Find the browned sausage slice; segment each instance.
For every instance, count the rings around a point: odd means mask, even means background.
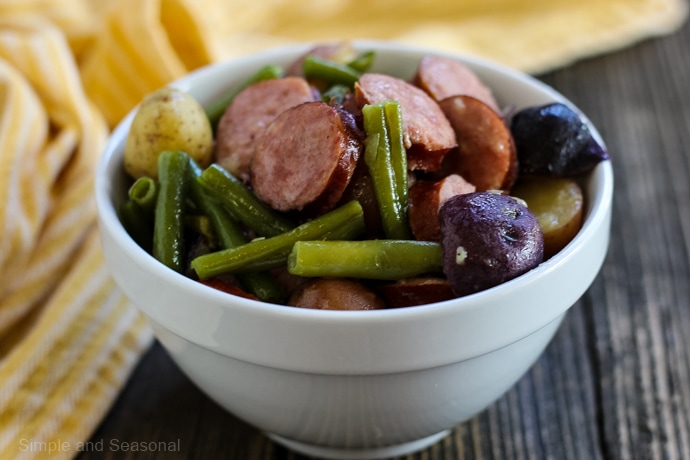
[[[454,131],[436,102],[427,94],[419,88],[398,78],[387,75],[372,73],[365,73],[355,85],[355,97],[360,108],[366,104],[372,104],[391,99],[399,102],[402,112],[405,146],[408,150],[408,170],[436,171],[440,168],[444,155],[457,145]]]
[[[251,183],[257,196],[275,209],[282,211],[303,210],[310,213],[320,213],[332,209],[339,201],[352,176],[363,145],[360,134],[356,129],[352,115],[346,111],[322,102],[307,102],[289,109],[278,116],[267,128],[258,141],[250,169]]]
[[[385,303],[377,294],[359,281],[352,279],[330,278],[320,278],[311,282],[301,291],[290,298],[289,305],[304,308],[328,310],[372,310],[385,308]]]
[[[223,279],[219,278],[212,278],[205,280],[200,280],[201,283],[218,290],[234,295],[254,300],[259,300],[256,296],[252,294],[245,291],[239,287]]]
[[[443,278],[431,277],[420,277],[400,280],[394,283],[381,285],[378,289],[389,308],[396,308],[422,305],[449,300],[455,297],[447,280]]]
[[[259,82],[250,86],[239,92],[220,120],[217,131],[216,160],[220,165],[230,172],[246,181],[248,179],[249,167],[254,151],[255,143],[269,124],[281,113],[289,108],[304,102],[316,100],[314,91],[304,78],[290,77]]]
[[[486,104],[470,96],[454,96],[443,100],[439,103],[454,129],[458,140],[458,147],[446,156],[443,169],[446,173],[457,173],[475,186],[477,191],[496,190],[508,190],[514,184],[517,174],[517,156],[512,134],[502,118]]]
[[[424,241],[440,241],[441,236],[438,212],[441,205],[448,199],[453,196],[466,193],[471,193],[475,191],[475,187],[457,174],[451,174],[438,181],[418,180],[409,188],[409,202],[408,213],[411,229],[416,239]]]
[[[445,56],[433,55],[427,55],[421,59],[413,82],[428,93],[434,100],[440,101],[449,97],[459,95],[468,95],[480,100],[500,114],[500,109],[490,89],[486,87],[476,74],[469,68],[458,61]]]

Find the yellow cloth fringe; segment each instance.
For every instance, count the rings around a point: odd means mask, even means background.
[[[266,0],[258,3],[227,0],[0,0],[0,309],[0,459],[46,458],[45,447],[61,445],[49,458],[71,458],[78,454],[79,443],[87,440],[110,407],[136,363],[151,342],[153,334],[143,318],[114,285],[102,262],[92,189],[94,169],[111,128],[147,93],[202,65],[275,45],[301,41],[330,41],[354,38],[393,40],[483,56],[536,74],[587,56],[616,49],[642,39],[675,31],[686,20],[687,2],[680,0],[489,0],[482,2],[354,0]]]

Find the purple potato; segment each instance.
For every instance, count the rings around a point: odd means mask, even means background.
[[[543,234],[537,219],[524,204],[512,197],[490,192],[478,192],[453,196],[441,206],[439,213],[441,229],[441,244],[443,252],[443,270],[456,296],[463,296],[487,289],[512,279],[536,267],[543,261],[544,251],[544,243]]]
[[[511,130],[517,152],[520,175],[542,175],[558,177],[572,176],[589,172],[600,162],[609,159],[608,152],[595,140],[586,124],[576,112],[562,103],[553,103],[546,105],[526,108],[516,113],[511,120]]]

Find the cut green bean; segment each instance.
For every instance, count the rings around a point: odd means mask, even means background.
[[[365,223],[363,218],[356,218],[345,222],[322,235],[320,239],[325,240],[350,240],[358,238],[365,233]],[[259,261],[248,264],[234,272],[238,274],[258,272],[280,267],[285,267],[287,260],[287,252],[278,252],[274,257],[263,259]]]
[[[152,249],[152,245],[154,218],[158,186],[155,180],[149,177],[140,177],[132,184],[128,190],[128,199],[122,205],[119,211],[120,219],[128,232],[137,243],[149,253]]]
[[[238,246],[246,243],[248,240],[241,228],[239,223],[231,217],[229,213],[213,198],[208,193],[196,180],[192,180],[190,184],[194,193],[194,201],[203,213],[210,219],[220,247],[227,248]]]
[[[403,214],[402,219],[407,223],[408,187],[407,154],[404,144],[403,133],[402,108],[397,101],[390,100],[382,102],[390,145],[391,164],[393,170],[397,194],[400,201],[401,211]]]
[[[137,179],[129,188],[128,193],[129,198],[140,206],[145,212],[152,212],[155,210],[158,188],[155,180],[150,177],[144,176]]]
[[[367,166],[369,170],[380,211],[383,230],[385,237],[391,239],[411,239],[411,234],[407,217],[407,209],[400,194],[400,188],[394,167],[392,163],[390,135],[386,123],[385,112],[383,104],[365,105],[362,109],[365,130],[367,134],[364,157]]]
[[[213,249],[218,246],[217,238],[213,224],[208,216],[203,214],[187,214],[184,219],[185,223],[185,228],[190,230],[194,234],[201,235],[209,247]]]
[[[296,241],[305,240],[317,240],[322,239],[352,220],[361,220],[360,224],[364,229],[363,212],[361,205],[356,201],[351,201],[333,210],[295,228],[287,232],[268,238],[258,238],[244,245],[233,248],[215,252],[197,257],[191,262],[191,266],[202,280],[222,274],[236,272],[252,264],[281,257],[286,259]]]
[[[266,302],[278,304],[284,304],[287,299],[286,295],[270,274],[263,272],[258,272],[254,273],[249,273],[238,276],[241,284],[247,291],[255,295],[260,300]]]
[[[153,228],[153,220],[137,203],[130,199],[128,199],[119,207],[118,212],[119,218],[127,232],[138,245],[142,247],[145,251],[150,252],[152,248]]]
[[[210,191],[231,214],[237,220],[242,222],[261,236],[269,237],[283,233],[295,227],[293,222],[261,201],[237,178],[217,164],[212,164],[197,178],[203,186]]]
[[[301,241],[294,244],[288,259],[288,270],[291,274],[310,277],[346,277],[385,280],[397,280],[432,273],[440,273],[442,269],[442,251],[439,243],[413,240],[367,240],[363,241]]]
[[[246,243],[247,239],[240,227],[239,223],[230,216],[226,210],[222,207],[217,199],[211,196],[210,192],[200,183],[199,178],[203,171],[190,157],[191,180],[190,178],[190,194],[193,201],[200,211],[210,219],[213,225],[220,246],[226,248],[238,246]]]
[[[363,73],[369,70],[374,61],[375,56],[375,52],[372,50],[368,51],[365,51],[354,58],[354,59],[347,63],[349,67],[358,72]]]
[[[186,153],[179,151],[165,151],[158,156],[159,186],[159,191],[156,204],[153,237],[153,256],[168,267],[179,272],[183,272],[183,264],[185,247],[184,242],[184,210],[187,193],[189,157]]]
[[[329,84],[334,85],[338,84],[353,87],[355,82],[357,82],[361,74],[346,64],[340,63],[313,55],[308,55],[303,62],[303,72],[306,78],[321,80]]]
[[[274,303],[283,303],[285,300],[285,295],[283,291],[269,274],[264,272],[269,268],[264,267],[263,269],[258,269],[248,273],[238,274],[238,280],[243,288],[263,301]],[[217,206],[213,216],[214,228],[216,228],[219,240],[221,241],[220,246],[224,249],[228,249],[240,246],[249,242],[242,233],[240,242],[236,237],[235,232],[239,227],[237,224],[223,208]]]
[[[222,249],[228,249],[246,244],[248,240],[237,221],[218,203],[201,184],[198,179],[203,172],[190,157],[192,177],[190,181],[190,192],[193,200],[199,208],[210,220],[219,244]],[[265,270],[255,270],[255,273],[249,273],[238,276],[238,280],[243,288],[263,301],[274,303],[282,303],[286,300],[284,293],[269,274],[260,272]]]
[[[277,65],[266,65],[259,70],[238,86],[234,88],[228,93],[220,98],[210,106],[205,109],[206,114],[214,130],[225,111],[239,92],[251,84],[266,80],[283,77],[284,73],[283,68]]]
[[[338,84],[332,86],[322,93],[321,98],[323,102],[334,104],[342,104],[346,96],[351,93],[351,89],[347,86]]]

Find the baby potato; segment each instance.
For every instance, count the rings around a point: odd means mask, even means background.
[[[158,177],[157,160],[160,153],[167,150],[182,150],[195,160],[203,169],[211,163],[213,148],[213,131],[204,110],[198,102],[189,94],[176,88],[166,87],[148,94],[143,100],[134,117],[126,143],[124,154],[124,169],[133,178],[147,176],[155,179]]]
[[[544,254],[545,258],[551,257],[562,249],[572,240],[579,230],[582,224],[583,210],[583,194],[581,188],[574,180],[566,178],[524,178],[511,189],[511,195],[522,199],[527,203],[528,207],[537,218],[544,234]]]
[[[443,251],[443,270],[454,293],[458,297],[485,290],[517,277],[538,266],[543,261],[543,235],[538,222],[534,214],[518,200],[509,196],[491,192],[476,192],[453,196],[441,206],[439,213],[441,228],[441,244]]]
[[[607,150],[597,142],[583,119],[574,110],[562,103],[553,103],[540,106],[526,107],[513,115],[510,128],[516,148],[520,174],[524,176],[529,175],[536,175],[554,177],[571,177],[591,171],[598,163],[609,158]]]

